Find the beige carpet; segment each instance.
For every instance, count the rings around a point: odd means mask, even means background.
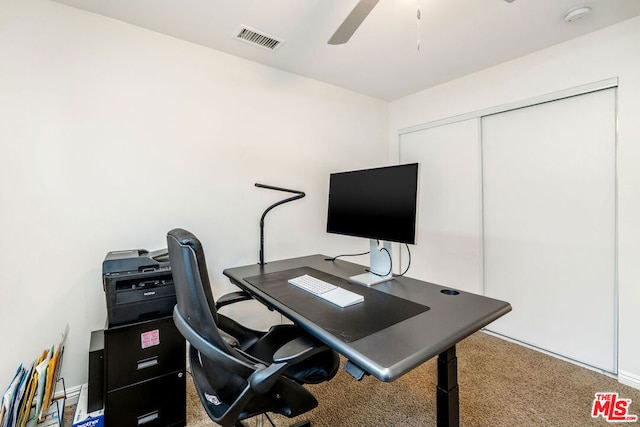
[[[464,340],[456,346],[457,351],[460,394],[460,426],[604,426],[609,424],[602,417],[595,419],[590,416],[595,392],[618,392],[621,398],[632,399],[629,413],[640,415],[640,391],[620,384],[612,378],[487,334],[479,332]],[[309,387],[319,401],[319,407],[302,417],[310,419],[315,427],[365,426],[391,426],[416,427],[435,426],[436,417],[435,406],[437,375],[436,357],[393,383],[383,383],[371,377],[366,377],[360,382],[354,380],[341,369],[336,377],[330,382]],[[188,427],[213,426],[202,410],[189,380],[188,397]],[[277,426],[288,426],[296,421],[280,416],[274,416]]]
[[[460,394],[460,426],[514,426],[610,426],[602,417],[595,419],[590,416],[595,392],[617,392],[621,398],[632,399],[629,414],[640,415],[640,391],[621,384],[609,377],[484,333],[478,332],[457,345],[458,367]],[[331,382],[308,387],[319,400],[319,407],[302,417],[311,420],[315,427],[366,426],[391,426],[414,427],[435,426],[436,419],[435,404],[437,373],[435,358],[392,383],[383,383],[371,377],[365,377],[360,383],[341,370]],[[189,376],[187,383],[187,427],[214,426],[201,408]],[[297,420],[273,415],[278,427],[292,424]],[[617,425],[640,425],[639,423]],[[265,419],[264,426],[270,426]]]

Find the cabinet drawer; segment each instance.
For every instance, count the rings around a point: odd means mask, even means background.
[[[185,341],[176,328],[171,317],[164,318],[117,327],[113,327],[105,330],[106,391],[110,391],[127,386],[174,371],[185,371],[186,350]]]
[[[107,393],[105,409],[105,421],[106,427],[152,427],[185,426],[186,422],[186,376],[184,371],[179,371],[145,381]]]

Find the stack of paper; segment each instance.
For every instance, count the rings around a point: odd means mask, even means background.
[[[58,417],[61,409],[57,408],[49,409],[53,396],[61,365],[64,343],[69,329],[68,324],[59,344],[49,350],[44,350],[42,354],[32,363],[28,369],[20,365],[17,370],[15,375],[2,397],[2,401],[0,409],[0,427],[24,427],[30,424],[41,423],[48,418]]]

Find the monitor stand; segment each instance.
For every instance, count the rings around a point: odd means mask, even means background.
[[[390,280],[394,277],[391,272],[391,243],[387,242],[382,242],[382,246],[380,248],[377,239],[370,239],[370,272],[350,277],[349,281],[366,286],[370,286]]]

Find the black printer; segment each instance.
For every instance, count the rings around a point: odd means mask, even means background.
[[[108,326],[119,325],[171,315],[176,302],[175,292],[167,248],[150,252],[144,249],[108,252],[102,264],[103,284],[106,299],[108,318]]]

